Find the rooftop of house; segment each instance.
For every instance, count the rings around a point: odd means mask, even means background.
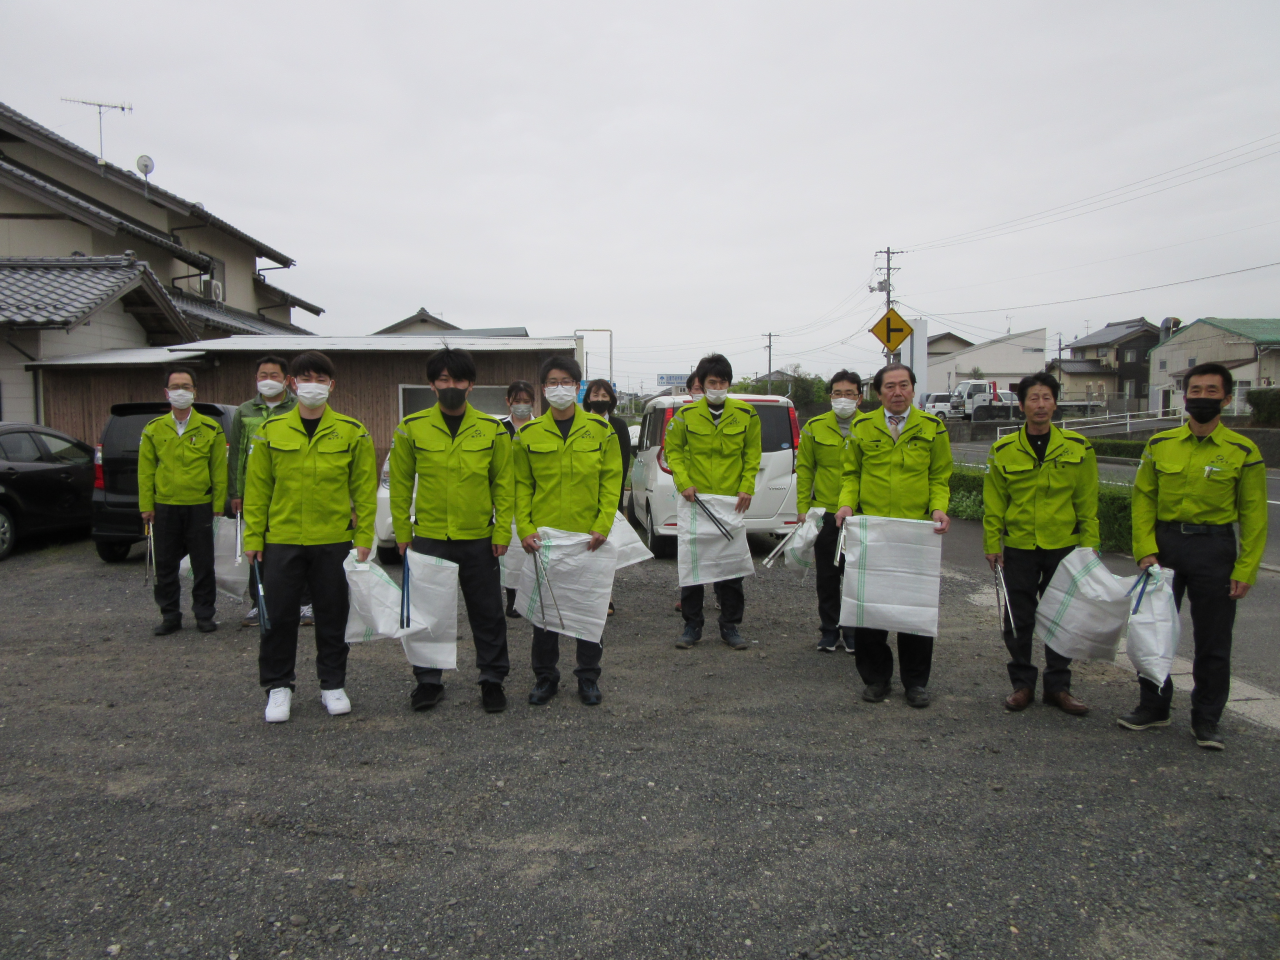
[[[1159,335],[1159,328],[1142,317],[1131,320],[1108,323],[1104,328],[1065,344],[1072,349],[1093,346],[1105,346],[1117,343],[1144,331]]]

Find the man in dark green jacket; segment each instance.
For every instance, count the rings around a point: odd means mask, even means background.
[[[287,361],[277,356],[264,356],[256,362],[255,384],[258,391],[253,398],[241,404],[234,413],[228,436],[227,495],[230,501],[230,516],[240,517],[243,507],[243,495],[249,448],[253,437],[262,423],[268,418],[287,413],[297,405],[296,397],[287,387]],[[242,627],[258,627],[258,587],[256,576],[251,572],[249,586],[250,606],[241,622]],[[311,626],[313,621],[309,598],[305,596],[301,614],[301,626]]]

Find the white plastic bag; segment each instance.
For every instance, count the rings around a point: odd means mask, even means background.
[[[811,507],[807,513],[804,521],[793,534],[783,549],[784,565],[786,570],[802,578],[807,570],[813,569],[815,564],[814,547],[817,538],[822,529],[826,507]]]
[[[378,639],[399,639],[411,666],[456,670],[457,644],[457,565],[453,562],[417,553],[411,549],[404,554],[410,577],[410,622],[408,627],[400,627],[402,588],[377,564],[358,562],[353,549],[343,563],[349,587],[350,605],[346,634],[347,643]]]
[[[854,515],[844,521],[845,567],[843,579],[840,625],[901,632],[936,638],[938,631],[941,547],[942,537],[937,534],[933,522],[860,515]]]
[[[563,635],[600,643],[606,620],[618,555],[618,548],[611,538],[593,552],[586,549],[592,535],[539,527],[537,535],[541,545],[537,553],[529,556],[522,570],[515,608],[534,625]]]
[[[617,512],[608,540],[616,545],[618,552],[617,569],[652,559],[653,555],[644,544],[630,523],[621,512]]]
[[[500,577],[501,584],[504,589],[518,589],[520,573],[526,561],[526,557],[519,538],[515,522],[513,521],[512,530],[507,553],[499,559]]]
[[[248,587],[251,565],[247,558],[237,566],[236,560],[239,555],[236,519],[216,516],[212,518],[214,543],[214,569],[218,591],[237,601],[243,601]],[[179,565],[179,575],[193,580],[189,556],[184,556]]]
[[[747,541],[743,515],[735,511],[737,496],[698,494],[699,504],[690,503],[682,497],[677,499],[677,523],[679,583],[681,587],[717,582],[755,575],[755,569]],[[718,519],[719,525],[708,516],[708,509]],[[731,534],[728,540],[721,531],[721,526]]]
[[[1136,577],[1123,578],[1112,575],[1092,549],[1081,547],[1063,558],[1037,606],[1035,635],[1060,655],[1074,659],[1113,660],[1128,616],[1130,601],[1126,595]]]
[[[1174,571],[1154,565],[1147,569],[1151,575],[1143,587],[1141,575],[1131,593],[1135,599],[1129,616],[1126,652],[1137,673],[1162,687],[1169,676],[1180,638],[1180,621],[1174,598],[1173,587]]]

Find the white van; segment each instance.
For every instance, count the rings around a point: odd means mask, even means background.
[[[754,404],[760,418],[762,455],[753,498],[744,520],[747,532],[785,534],[796,524],[795,459],[800,430],[794,406],[789,398],[778,396],[730,394],[732,398]],[[676,549],[676,491],[673,476],[664,457],[666,428],[676,409],[695,400],[686,395],[656,397],[646,405],[631,469],[631,493],[627,518],[647,531],[650,550],[657,556],[673,556]]]

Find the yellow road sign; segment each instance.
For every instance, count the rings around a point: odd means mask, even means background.
[[[872,334],[883,343],[888,351],[896,351],[909,335],[913,334],[913,329],[901,316],[896,310],[890,308],[871,329]]]

